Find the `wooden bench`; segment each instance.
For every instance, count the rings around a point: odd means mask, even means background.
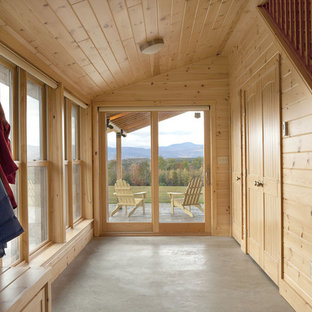
[[[41,267],[35,268],[31,268],[27,266],[22,266],[20,267],[4,268],[0,270],[0,312],[51,312],[51,286],[49,282],[50,278],[50,269]]]

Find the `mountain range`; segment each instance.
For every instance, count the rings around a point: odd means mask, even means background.
[[[203,157],[203,145],[191,143],[192,142],[185,142],[187,143],[174,144],[167,146],[163,146],[159,147],[159,156],[162,156],[164,158],[190,158]],[[137,158],[151,158],[151,152],[150,148],[126,147],[122,147],[122,159]],[[108,160],[113,160],[116,156],[116,149],[113,147],[108,147]]]

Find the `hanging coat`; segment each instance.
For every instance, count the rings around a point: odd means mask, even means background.
[[[12,208],[11,202],[7,194],[1,179],[0,180],[0,259],[5,253],[4,248],[6,248],[6,243],[11,240],[23,233],[23,229],[20,224],[14,213],[13,206]]]
[[[17,206],[13,193],[8,183],[15,184],[15,176],[18,169],[17,165],[14,163],[11,152],[10,139],[9,141],[10,126],[8,122],[6,121],[3,109],[0,102],[0,177],[3,183],[4,187],[13,207],[16,208]]]

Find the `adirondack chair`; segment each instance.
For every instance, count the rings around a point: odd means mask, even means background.
[[[145,200],[146,192],[144,192],[132,193],[130,185],[125,181],[120,179],[116,181],[115,186],[115,192],[114,194],[117,198],[117,205],[115,209],[111,212],[111,216],[113,216],[118,210],[122,208],[122,206],[125,206],[125,212],[127,215],[127,207],[129,206],[133,206],[134,208],[129,212],[128,217],[130,217],[135,211],[138,207],[142,206],[143,210],[143,214],[145,214]],[[134,196],[137,195],[141,197],[137,198]]]
[[[185,193],[175,192],[168,192],[169,197],[170,195],[171,205],[171,213],[173,216],[174,212],[174,207],[177,207],[182,209],[185,213],[191,217],[195,217],[191,211],[191,207],[192,205],[196,207],[201,211],[204,212],[204,210],[201,206],[199,202],[199,198],[201,193],[202,187],[202,179],[197,177],[198,178],[192,178],[188,185]],[[184,195],[184,197],[181,196]]]

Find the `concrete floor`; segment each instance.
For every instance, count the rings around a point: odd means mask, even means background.
[[[248,256],[243,254],[235,241],[231,238],[211,237],[109,237],[93,239],[80,254],[52,285],[52,307],[55,312],[81,311],[136,312],[169,312],[173,311],[204,312],[245,312],[283,312],[294,311],[280,295],[276,286]]]

